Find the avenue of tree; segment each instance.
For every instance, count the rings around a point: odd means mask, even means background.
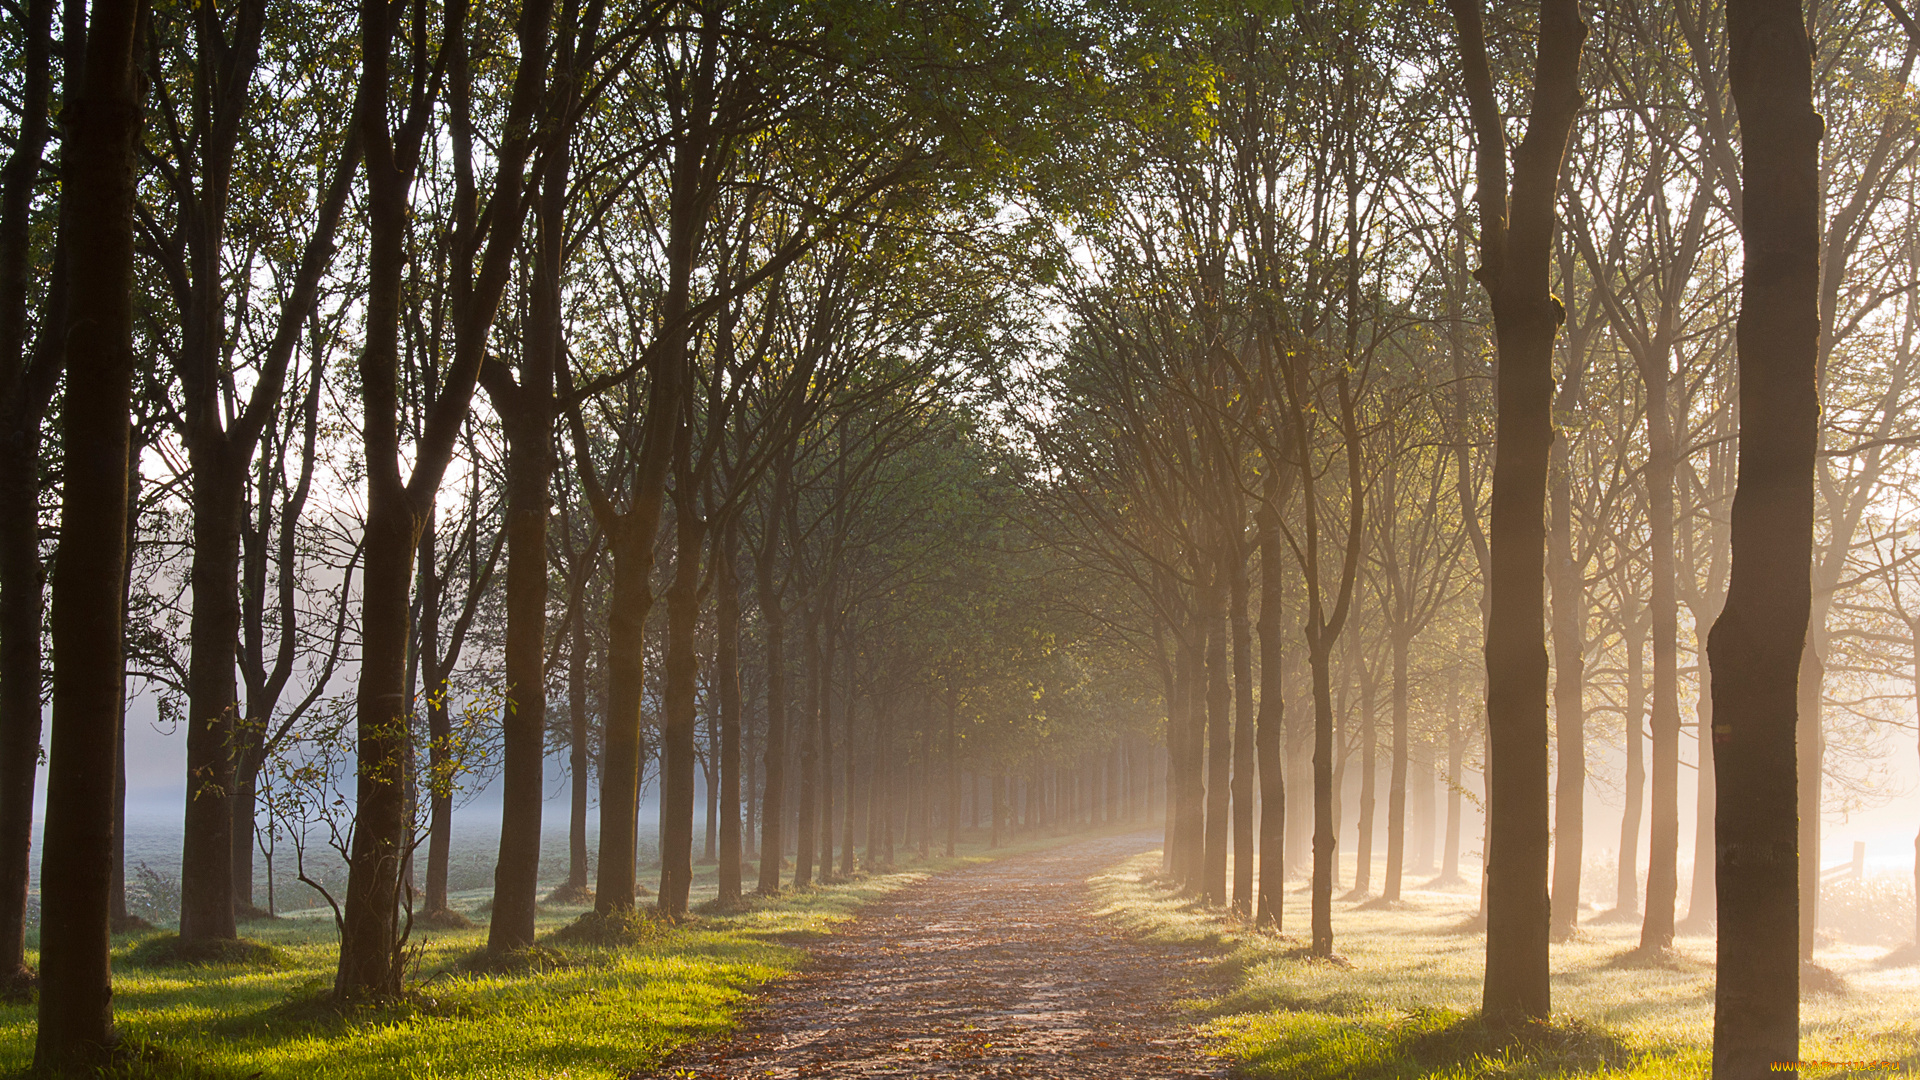
[[[294,872],[336,912],[342,1002],[404,994],[412,929],[462,919],[448,904],[453,809],[484,784],[501,803],[488,951],[530,949],[543,880],[608,927],[687,914],[695,864],[717,861],[720,905],[954,849],[957,835],[1164,818],[1164,875],[1193,897],[1278,930],[1289,875],[1310,881],[1309,951],[1335,953],[1335,895],[1397,902],[1416,876],[1461,885],[1464,852],[1484,852],[1485,1016],[1509,1024],[1551,1015],[1548,951],[1600,896],[1657,956],[1687,927],[1720,933],[1714,1075],[1753,1078],[1798,1055],[1798,984],[1818,920],[1821,815],[1871,802],[1889,745],[1910,757],[1920,700],[1920,608],[1913,605],[1920,366],[1920,115],[1912,89],[1920,29],[1898,0],[1688,2],[1073,4],[468,0],[20,0],[5,11],[6,160],[0,178],[0,979],[39,992],[38,1068],[92,1068],[112,1042],[110,931],[126,914],[124,743],[129,696],[146,695],[186,732],[179,933],[184,945],[231,942],[272,897],[275,844],[333,844],[344,882]],[[556,761],[568,785],[566,872],[541,864],[542,811]],[[26,952],[42,742],[46,742],[38,972]],[[1582,809],[1596,783],[1625,801],[1619,837],[1597,837]],[[1485,838],[1461,836],[1471,773],[1486,793]],[[1586,851],[1617,848],[1617,881],[1582,880]],[[1681,776],[1697,769],[1696,834],[1682,838]]]

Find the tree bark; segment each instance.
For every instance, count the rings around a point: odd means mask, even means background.
[[[88,284],[74,293],[65,328],[68,388],[61,415],[65,466],[61,515],[62,543],[55,557],[50,618],[54,669],[47,803],[42,870],[41,970],[34,1072],[84,1071],[105,1065],[112,1036],[109,912],[115,739],[124,681],[122,575],[127,546],[125,508],[128,487],[134,304],[133,229],[135,139],[139,116],[134,57],[140,6],[135,0],[98,0],[91,9],[80,94],[68,104],[66,215],[71,228],[65,240],[74,279]]]

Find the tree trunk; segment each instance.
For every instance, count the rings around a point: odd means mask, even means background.
[[[1006,778],[1005,773],[996,769],[992,776],[990,813],[991,821],[988,848],[993,849],[1000,847],[1004,833],[1004,824],[1006,801]]]
[[[50,116],[54,0],[31,0],[23,6],[19,47],[20,110],[13,151],[0,178],[0,982],[25,978],[25,936],[33,825],[33,805],[43,729],[41,700],[43,571],[39,547],[40,454],[44,414],[64,353],[58,333],[43,332],[29,355],[27,336],[28,305],[33,283],[31,209],[51,133]],[[64,243],[56,238],[56,263],[44,305],[43,321],[64,328],[65,280]],[[66,49],[77,50],[85,33],[66,28]],[[79,64],[69,64],[68,82],[78,80]],[[68,4],[74,17],[84,17],[84,5]]]
[[[893,827],[893,798],[896,789],[892,751],[892,740],[893,726],[891,722],[882,732],[881,755],[884,770],[883,819],[881,858],[882,866],[893,867],[896,856]]]
[[[921,763],[923,781],[919,787],[917,797],[920,808],[922,828],[920,833],[917,854],[923,861],[930,857],[933,822],[932,814],[933,808],[932,792],[934,760],[934,732],[923,711],[921,715],[922,742]],[[851,705],[848,712],[851,718]]]
[[[756,814],[760,812],[758,800],[759,784],[757,773],[758,758],[749,716],[746,711],[743,694],[741,710],[743,719],[742,758],[744,773],[742,778],[740,799],[743,859],[757,859]]]
[[[1802,961],[1812,962],[1816,940],[1822,859],[1822,793],[1824,777],[1825,735],[1822,713],[1826,648],[1825,605],[1817,600],[1810,603],[1811,612],[1798,668],[1796,749],[1798,784],[1797,788],[1799,877],[1798,925],[1799,953]]]
[[[956,707],[953,697],[949,695],[947,699],[946,749],[947,779],[947,809],[945,855],[949,858],[955,857],[961,793],[961,779],[957,746]]]
[[[773,564],[781,550],[778,538],[786,500],[792,460],[791,454],[783,454],[775,464],[772,495],[764,522],[765,538],[756,559],[756,584],[764,636],[766,683],[766,724],[760,846],[757,891],[766,896],[779,892],[783,841],[782,830],[785,800],[786,728],[785,611]]]
[[[822,628],[821,661],[813,730],[818,743],[816,762],[819,772],[816,791],[820,809],[817,838],[818,850],[818,878],[824,884],[833,878],[836,834],[833,738],[834,671],[837,660],[838,633],[831,624]]]
[[[1376,823],[1378,737],[1375,694],[1376,680],[1375,673],[1361,659],[1361,769],[1356,856],[1356,876],[1351,895],[1355,900],[1370,894]],[[1359,641],[1357,629],[1352,640]]]
[[[635,909],[637,869],[636,860],[640,778],[643,764],[642,701],[644,690],[644,627],[654,599],[648,581],[653,565],[653,541],[657,520],[639,521],[632,514],[608,525],[613,574],[608,612],[607,680],[607,713],[603,716],[598,854],[594,906],[600,915]]]
[[[716,622],[715,679],[719,710],[719,796],[718,899],[723,906],[735,904],[741,899],[744,853],[742,842],[741,732],[743,707],[740,680],[740,603],[738,570],[738,533],[736,520],[729,516],[716,534],[715,569]]]
[[[1254,732],[1253,654],[1249,607],[1250,586],[1244,550],[1239,543],[1232,545],[1229,621],[1232,635],[1234,690],[1234,707],[1232,803],[1234,868],[1232,886],[1232,908],[1244,917],[1254,914],[1255,833],[1254,828],[1254,777],[1257,751]],[[1116,746],[1116,796],[1125,780]]]
[[[534,944],[542,818],[546,720],[545,660],[548,588],[548,526],[553,468],[554,376],[562,332],[561,320],[564,223],[569,177],[566,134],[551,138],[535,215],[534,267],[520,380],[489,379],[490,396],[507,436],[506,576],[505,707],[502,717],[501,830],[487,949],[497,952],[527,949]]]
[[[1330,640],[1311,643],[1309,654],[1315,713],[1313,752],[1313,858],[1311,888],[1311,954],[1320,957],[1332,956],[1333,932],[1331,922],[1331,902],[1337,863],[1337,836],[1334,823],[1333,746],[1333,714],[1330,667]]]
[[[1204,892],[1205,883],[1208,798],[1206,769],[1206,736],[1208,681],[1205,657],[1208,634],[1199,625],[1189,629],[1198,640],[1185,651],[1186,673],[1183,697],[1184,717],[1180,727],[1183,742],[1181,787],[1184,806],[1181,851],[1185,864],[1182,885],[1186,894],[1198,896]]]
[[[1396,634],[1392,641],[1392,724],[1387,831],[1387,855],[1382,897],[1386,901],[1399,901],[1405,862],[1408,760],[1409,753],[1408,710],[1408,655],[1410,642],[1405,635]]]
[[[1435,841],[1439,826],[1434,791],[1433,763],[1428,749],[1423,746],[1412,761],[1412,777],[1414,802],[1410,812],[1416,826],[1414,851],[1409,872],[1419,876],[1435,872]]]
[[[1636,626],[1637,614],[1629,597],[1623,601],[1621,616],[1624,625],[1632,627],[1622,634],[1627,660],[1626,708],[1624,712],[1624,735],[1627,760],[1623,812],[1616,872],[1615,918],[1639,913],[1638,841],[1644,806],[1646,777],[1642,724],[1645,708],[1642,638]]]
[[[1678,631],[1674,506],[1674,481],[1677,456],[1669,398],[1667,349],[1657,349],[1658,369],[1645,371],[1650,454],[1646,472],[1649,500],[1653,682],[1651,717],[1651,821],[1647,893],[1640,948],[1645,951],[1663,951],[1672,947],[1677,893],[1679,732]]]
[[[568,673],[570,803],[569,808],[569,856],[566,889],[576,899],[589,885],[587,828],[591,761],[587,699],[587,661],[589,645],[587,638],[584,604],[576,602],[571,621]]]
[[[1683,932],[1707,933],[1712,931],[1715,919],[1714,894],[1715,890],[1713,825],[1715,799],[1715,768],[1711,743],[1712,707],[1710,674],[1703,669],[1698,676],[1698,695],[1696,703],[1697,786],[1696,793],[1696,824],[1694,832],[1694,861],[1687,916],[1678,928]],[[1710,634],[1711,619],[1699,617],[1696,611],[1695,641],[1704,643]],[[1703,668],[1706,657],[1703,647],[1699,652]]]
[[[235,675],[235,649],[239,634],[238,553],[245,471],[233,459],[222,434],[218,446],[201,446],[192,459],[193,558],[190,570],[192,601],[186,758],[188,782],[182,849],[180,937],[188,942],[236,938],[232,887],[232,813],[229,796],[233,786],[233,752],[238,699]]]
[[[186,798],[180,884],[180,937],[187,941],[233,940],[236,936],[232,863],[232,805],[239,705],[235,674],[240,625],[239,552],[248,471],[265,414],[277,411],[285,365],[265,364],[244,416],[229,421],[223,393],[227,363],[225,228],[235,148],[248,95],[220,89],[249,84],[257,60],[265,7],[257,1],[236,6],[231,42],[223,29],[196,22],[194,80],[206,84],[190,126],[194,147],[170,177],[182,208],[175,250],[188,270],[188,284],[178,309],[180,338],[176,359],[183,438],[191,471],[190,641],[187,680]]]
[[[1206,773],[1204,862],[1201,895],[1204,904],[1219,905],[1227,903],[1227,870],[1232,753],[1229,670],[1227,661],[1228,635],[1226,568],[1224,561],[1215,566],[1212,583],[1203,594],[1201,616],[1206,633],[1204,701],[1205,705]]]
[[[856,793],[857,781],[855,728],[856,718],[856,700],[854,690],[855,665],[853,650],[848,650],[847,679],[844,692],[843,759],[844,808],[843,813],[841,871],[842,877],[850,877],[857,871],[857,860],[854,839],[856,824]]]
[[[1450,710],[1448,724],[1447,812],[1441,871],[1435,885],[1459,885],[1462,881],[1460,870],[1460,841],[1463,823],[1462,791],[1463,761],[1466,739],[1460,723],[1457,701],[1454,708]]]
[[[820,615],[816,610],[806,613],[806,624],[803,630],[803,655],[808,670],[799,740],[801,753],[794,883],[796,887],[808,886],[812,882],[817,828],[819,821],[817,801],[818,797],[820,699],[822,691],[821,653],[819,627]]]
[[[126,802],[127,777],[125,753],[127,702],[126,684],[123,678],[115,724],[114,754],[112,867],[109,889],[109,925],[115,931],[134,928],[126,902]],[[129,609],[134,561],[139,533],[139,511],[142,477],[137,469],[130,469],[125,517],[125,527],[128,540],[120,577],[120,602],[123,613]],[[137,427],[132,433],[129,455],[130,464],[140,459],[143,447],[143,432]]]
[[[1552,605],[1551,630],[1554,655],[1554,709],[1557,755],[1554,837],[1555,845],[1551,894],[1551,936],[1555,941],[1570,938],[1578,921],[1584,851],[1584,786],[1586,771],[1584,727],[1584,622],[1587,614],[1585,590],[1580,569],[1575,565],[1571,501],[1571,462],[1566,438],[1555,439],[1552,452],[1550,559]],[[1560,392],[1558,412],[1571,417],[1583,400],[1578,365],[1571,370]]]
[[[1737,336],[1741,433],[1731,533],[1733,556],[1727,603],[1711,633],[1708,647],[1714,699],[1714,756],[1719,775],[1716,810],[1718,935],[1713,1074],[1717,1080],[1752,1080],[1773,1074],[1770,1063],[1799,1059],[1796,728],[1797,682],[1811,604],[1810,579],[1819,398],[1814,374],[1819,333],[1820,119],[1813,110],[1810,45],[1798,0],[1728,0],[1731,87],[1742,131],[1744,273]],[[1817,772],[1803,779],[1818,789]]]
[[[1314,722],[1290,724],[1286,729],[1286,785],[1289,801],[1286,813],[1287,835],[1284,849],[1288,857],[1288,872],[1311,875],[1311,840],[1314,818],[1311,755],[1315,737]],[[1310,711],[1312,699],[1310,679],[1306,688]]]
[[[399,923],[402,866],[411,848],[406,793],[409,738],[405,672],[413,559],[428,513],[452,456],[454,441],[469,415],[472,395],[520,233],[522,173],[530,145],[526,132],[541,96],[547,66],[544,52],[551,5],[543,0],[526,5],[518,20],[519,58],[487,212],[491,225],[477,275],[470,263],[445,382],[429,405],[409,476],[402,478],[398,423],[401,376],[399,338],[412,174],[418,144],[397,148],[389,123],[389,67],[395,22],[371,5],[361,11],[362,63],[357,103],[366,156],[368,241],[364,336],[360,362],[363,448],[367,489],[360,675],[356,701],[356,803],[335,995],[340,1000],[398,995],[403,975],[406,937]],[[449,19],[447,49],[464,48],[463,16]],[[425,132],[408,120],[403,136],[411,141]],[[408,113],[417,118],[425,103],[416,99]]]
[[[1491,299],[1497,347],[1496,430],[1489,531],[1488,612],[1486,639],[1488,750],[1487,960],[1482,1011],[1495,1022],[1547,1017],[1550,1003],[1548,960],[1549,909],[1548,666],[1544,629],[1545,494],[1552,433],[1553,343],[1565,311],[1550,290],[1555,211],[1565,150],[1579,105],[1579,52],[1587,30],[1575,0],[1542,0],[1530,115],[1508,185],[1505,133],[1490,74],[1478,0],[1453,0],[1475,139],[1482,265],[1477,274]]]
[[[1258,886],[1255,925],[1281,930],[1283,919],[1285,872],[1286,787],[1282,761],[1284,713],[1283,705],[1284,661],[1283,629],[1284,583],[1281,573],[1284,540],[1279,529],[1279,513],[1270,484],[1269,497],[1259,512],[1261,555],[1261,593],[1259,621],[1261,694],[1257,724],[1256,747],[1261,796]]]
[[[698,670],[697,633],[701,555],[706,543],[706,525],[697,512],[696,499],[685,466],[675,466],[681,475],[676,497],[676,541],[675,572],[666,596],[669,628],[663,701],[661,795],[662,800],[661,873],[658,903],[661,913],[676,919],[687,913],[692,872],[692,834],[696,796],[695,789]],[[690,454],[690,431],[682,424],[676,456]]]
[[[112,1037],[109,912],[114,744],[124,680],[122,574],[127,545],[125,509],[128,486],[132,381],[134,140],[140,114],[133,69],[138,3],[97,0],[86,39],[82,93],[68,104],[67,243],[74,279],[89,285],[74,294],[66,329],[67,394],[62,409],[64,471],[60,547],[55,557],[50,618],[54,671],[42,885],[41,966],[34,1072],[87,1071],[105,1064]]]

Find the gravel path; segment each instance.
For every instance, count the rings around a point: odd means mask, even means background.
[[[1157,833],[1093,839],[937,875],[869,906],[857,920],[811,947],[812,961],[804,970],[770,986],[733,1037],[682,1050],[652,1076],[699,1078],[906,1077],[1166,1078],[1227,1076],[1225,1062],[1204,1055],[1199,1040],[1174,1006],[1205,962],[1198,951],[1139,945],[1096,916],[1086,878],[1159,844]]]

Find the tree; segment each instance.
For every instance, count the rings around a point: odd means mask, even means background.
[[[62,435],[66,466],[62,492],[61,543],[54,566],[51,614],[54,679],[42,887],[42,964],[33,1070],[42,1074],[89,1070],[105,1064],[112,1039],[109,907],[115,755],[123,690],[123,593],[129,465],[134,303],[133,216],[136,132],[141,118],[134,71],[138,0],[102,0],[93,7],[85,35],[84,70],[67,128],[65,211],[71,227],[64,239],[74,278],[89,285],[73,294],[65,331],[66,367],[72,378],[63,404]]]
[[[40,493],[42,425],[64,360],[65,244],[55,241],[61,272],[50,282],[39,331],[30,343],[29,313],[35,275],[31,231],[32,203],[52,129],[49,123],[53,59],[53,0],[35,0],[19,9],[22,77],[18,130],[0,181],[0,979],[14,985],[26,978],[25,947],[35,783],[43,731],[41,690],[43,581]],[[63,30],[69,96],[79,83],[85,26],[68,23]],[[79,5],[69,5],[69,20],[85,20]]]
[[[1708,650],[1713,688],[1717,906],[1719,914],[1713,1068],[1717,1080],[1746,1080],[1771,1074],[1772,1063],[1799,1058],[1797,784],[1820,781],[1796,776],[1795,737],[1799,667],[1812,600],[1813,483],[1820,411],[1816,375],[1820,325],[1820,141],[1824,126],[1813,106],[1811,46],[1800,4],[1792,0],[1727,0],[1731,92],[1741,125],[1742,246],[1745,256],[1737,337],[1740,421],[1738,468],[1731,522],[1732,559],[1726,604],[1710,634]]]
[[[1565,309],[1550,291],[1552,246],[1562,165],[1579,102],[1579,54],[1587,29],[1573,0],[1542,0],[1529,120],[1509,177],[1504,120],[1493,89],[1479,0],[1450,0],[1458,32],[1475,147],[1480,225],[1480,279],[1491,301],[1500,371],[1491,516],[1488,615],[1486,638],[1489,766],[1488,935],[1484,1013],[1495,1019],[1543,1018],[1548,1014],[1548,864],[1547,657],[1544,639],[1544,505],[1552,430],[1552,352]]]
[[[241,543],[249,474],[262,437],[275,421],[295,352],[335,250],[334,240],[359,162],[360,140],[348,134],[319,196],[316,221],[294,266],[272,337],[257,362],[256,377],[243,402],[237,395],[229,345],[248,312],[233,300],[227,234],[235,207],[236,164],[259,102],[255,84],[268,17],[265,0],[241,0],[224,16],[212,2],[194,8],[184,87],[170,87],[164,52],[151,57],[167,162],[158,172],[168,180],[175,221],[168,223],[142,209],[143,245],[158,264],[179,313],[174,365],[180,388],[179,423],[189,462],[192,512],[192,621],[187,679],[187,803],[183,834],[180,935],[189,941],[236,937],[232,825],[240,723],[236,671],[242,620]],[[182,100],[191,104],[184,117],[174,103]],[[322,131],[323,146],[337,142]],[[244,237],[250,247],[264,238]]]
[[[473,177],[472,82],[465,4],[448,3],[438,58],[424,54],[426,9],[414,8],[401,122],[391,127],[392,55],[397,20],[380,0],[364,0],[361,15],[362,61],[358,106],[368,185],[369,243],[365,338],[360,359],[367,494],[362,652],[355,716],[357,743],[356,813],[335,994],[343,1000],[397,995],[404,969],[400,870],[406,855],[405,767],[408,730],[405,674],[413,561],[423,529],[466,417],[492,324],[518,244],[522,218],[522,171],[534,141],[534,125],[544,83],[551,0],[527,0],[517,24],[518,62],[495,156],[494,187],[483,215]],[[402,281],[411,192],[442,69],[450,74],[452,135],[459,188],[452,236],[455,348],[431,398],[409,472],[403,476],[398,422]]]

